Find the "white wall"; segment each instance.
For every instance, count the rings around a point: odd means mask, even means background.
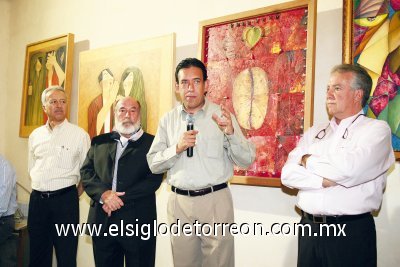
[[[13,0],[8,1],[0,0],[0,49],[1,53],[0,82],[0,150],[14,165],[17,171],[19,182],[30,188],[27,172],[27,140],[18,137],[24,61],[26,44],[70,32],[75,33],[75,47],[71,122],[77,122],[78,53],[82,51],[176,32],[177,40],[177,60],[190,56],[196,56],[199,21],[283,2],[282,0],[221,0],[217,1],[211,0],[136,1],[132,0],[71,0],[67,1],[55,0]],[[342,0],[319,0],[318,7],[314,116],[315,123],[327,120],[324,104],[324,94],[330,68],[341,61],[341,14]],[[236,221],[249,223],[260,222],[267,226],[276,223],[295,223],[300,219],[294,209],[295,197],[277,188],[254,187],[233,185],[232,189],[234,201]],[[266,237],[242,236],[236,238],[236,266],[296,266],[297,238],[292,236]],[[400,169],[397,163],[397,169],[390,174],[381,212],[376,219],[378,238],[378,256],[379,266],[397,266],[400,262],[400,254],[396,252],[400,246]],[[89,237],[80,237],[78,260],[78,266],[93,266],[92,248]],[[169,242],[168,237],[160,237],[157,244],[157,266],[172,266]],[[164,182],[157,194],[158,212],[159,221],[166,222],[166,206],[169,190]],[[88,197],[83,197],[80,202],[82,223],[86,220],[88,209]],[[27,197],[21,190],[19,200],[27,201]],[[4,59],[9,54],[8,60],[4,64]],[[12,52],[7,52],[12,46]]]
[[[6,115],[7,84],[7,76],[9,49],[10,27],[10,7],[11,5],[9,0],[0,0],[0,25],[2,25],[0,28],[0,138],[0,153],[5,154],[5,141]]]

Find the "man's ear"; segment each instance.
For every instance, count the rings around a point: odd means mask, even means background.
[[[177,83],[175,83],[175,93],[179,94],[179,84]]]
[[[362,103],[363,95],[364,95],[364,91],[361,89],[359,89],[355,91],[355,99],[358,103],[358,100],[361,104]]]
[[[204,87],[204,96],[206,96],[208,92],[209,82],[208,78],[205,82]]]
[[[42,105],[42,108],[44,112],[46,112],[46,108],[45,105]]]

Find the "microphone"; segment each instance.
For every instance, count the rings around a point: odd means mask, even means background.
[[[194,117],[190,114],[189,113],[186,117],[187,127],[187,131],[193,130],[194,128]],[[193,147],[189,147],[188,149],[187,147],[187,157],[192,157],[193,155]]]

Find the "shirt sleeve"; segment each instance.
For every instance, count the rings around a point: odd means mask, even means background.
[[[177,161],[179,159],[180,155],[176,153],[176,144],[168,144],[168,134],[166,126],[166,116],[160,122],[155,137],[147,155],[147,159],[149,167],[152,172],[156,174],[160,174],[172,168]]]
[[[28,173],[30,173],[30,172],[33,167],[35,163],[34,155],[32,145],[32,140],[33,142],[32,137],[33,139],[32,135],[29,136],[28,147]]]
[[[346,146],[340,147],[333,153],[328,153],[320,155],[311,155],[307,161],[307,170],[317,175],[324,177],[341,185],[347,187],[353,187],[372,180],[386,172],[394,162],[394,157],[391,142],[391,132],[389,127],[384,121],[375,121],[376,124],[369,125],[367,131],[361,129],[362,133],[356,136],[356,144],[353,146]]]
[[[231,135],[225,135],[224,147],[227,149],[229,160],[230,158],[231,162],[240,167],[245,168],[249,167],[253,162],[255,158],[256,152],[255,145],[244,137],[242,133],[239,125],[237,122],[235,117],[231,113],[232,122],[234,129],[234,133]]]
[[[81,167],[83,164],[87,156],[88,150],[90,149],[90,145],[91,143],[89,135],[85,132],[84,131],[84,136],[83,134],[81,145],[82,143],[80,157],[80,161],[79,166]]]
[[[295,188],[303,190],[321,189],[322,185],[323,177],[315,174],[311,171],[300,165],[301,159],[303,155],[307,154],[308,147],[313,137],[311,129],[304,134],[296,148],[289,153],[287,161],[282,169],[281,180],[282,184],[290,188]],[[308,166],[308,160],[307,163]]]
[[[101,197],[104,192],[110,189],[106,185],[101,182],[100,179],[95,170],[94,161],[94,153],[95,147],[94,143],[89,150],[86,158],[80,170],[80,174],[82,183],[85,191],[88,195],[93,200],[101,203]]]
[[[13,193],[15,182],[16,184],[16,176],[15,172],[11,166],[7,161],[0,158],[0,200],[1,198],[0,205],[0,218],[7,211],[11,197],[12,191]]]

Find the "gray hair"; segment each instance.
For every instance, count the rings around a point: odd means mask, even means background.
[[[130,96],[126,96],[122,98],[117,100],[115,103],[114,110],[115,116],[117,116],[117,112],[119,108],[119,103],[124,100],[127,99],[131,99],[138,103],[139,111],[140,113],[141,111],[141,106],[140,101],[139,101],[135,98]]]
[[[368,99],[369,99],[372,86],[372,80],[370,76],[367,71],[363,68],[357,65],[345,64],[339,64],[341,65],[337,65],[332,69],[331,74],[336,72],[341,73],[347,73],[349,72],[353,74],[353,79],[350,86],[352,90],[362,90],[363,92],[362,107],[364,107],[367,103]]]
[[[42,92],[41,97],[41,101],[43,106],[45,105],[46,101],[46,97],[47,93],[55,91],[60,91],[64,93],[66,96],[64,88],[60,86],[51,86],[47,88]]]

